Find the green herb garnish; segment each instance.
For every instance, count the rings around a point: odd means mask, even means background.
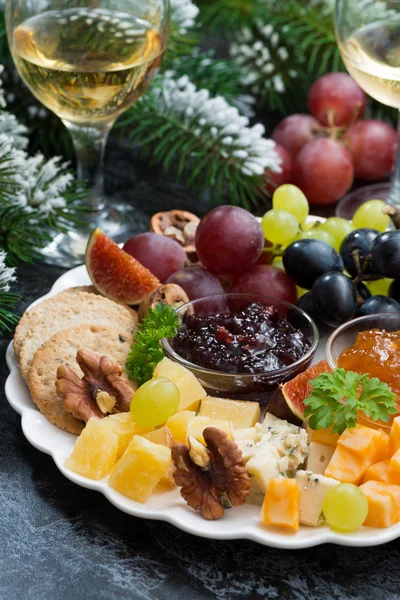
[[[363,412],[366,416],[374,421],[380,420],[387,423],[391,414],[397,413],[397,396],[386,383],[382,382],[377,378],[371,378],[366,374],[360,374],[342,369],[337,369],[332,373],[322,373],[308,383],[313,387],[311,393],[304,401],[306,408],[304,417],[309,417],[309,426],[314,430],[327,428],[332,426],[332,431],[342,434],[345,429],[355,427],[359,411]]]
[[[131,349],[126,362],[126,369],[129,377],[136,380],[139,386],[152,378],[155,367],[164,358],[164,353],[160,344],[160,340],[165,337],[168,338],[175,336],[179,323],[179,319],[176,313],[169,305],[165,305],[158,303],[154,309],[149,309],[147,314],[142,323],[138,325],[135,342]]]

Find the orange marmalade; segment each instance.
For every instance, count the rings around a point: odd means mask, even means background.
[[[368,373],[372,377],[377,377],[382,381],[388,384],[391,388],[398,396],[400,404],[400,331],[394,332],[388,332],[384,330],[372,329],[358,333],[355,344],[345,349],[340,355],[338,359],[338,367],[360,373]]]

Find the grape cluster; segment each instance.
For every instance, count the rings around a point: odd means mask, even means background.
[[[360,120],[363,115],[366,104],[366,95],[349,75],[344,73],[332,73],[323,76],[311,86],[308,96],[308,104],[311,114],[294,114],[282,120],[273,131],[272,136],[276,143],[276,149],[281,159],[281,173],[267,173],[266,189],[270,194],[277,187],[285,183],[294,183],[304,192],[311,204],[321,205],[334,203],[349,190],[355,178],[370,181],[381,179],[390,174],[394,163],[397,142],[395,130],[387,123],[377,120]]]

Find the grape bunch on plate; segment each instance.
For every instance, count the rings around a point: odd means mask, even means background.
[[[224,295],[226,291],[259,294],[297,304],[314,318],[320,328],[335,327],[356,316],[381,312],[400,312],[400,230],[387,231],[390,221],[385,203],[380,200],[369,201],[360,207],[351,222],[342,218],[332,217],[323,222],[309,218],[309,204],[303,192],[293,184],[284,184],[275,191],[272,200],[273,208],[265,214],[260,223],[250,212],[235,206],[221,206],[213,209],[199,222],[195,237],[195,246],[199,263],[187,265],[186,256],[177,242],[154,233],[140,234],[126,243],[124,248],[157,276],[162,283],[176,283],[184,289],[190,300],[208,296],[220,295],[213,302],[213,310],[224,310],[226,306]]]
[[[310,88],[308,96],[308,105],[311,114],[294,114],[282,120],[273,131],[272,136],[277,145],[276,149],[282,161],[280,173],[268,173],[268,182],[265,187],[270,192],[283,183],[294,183],[304,192],[311,204],[322,205],[334,203],[350,189],[355,178],[368,181],[375,181],[390,175],[394,163],[397,140],[395,130],[387,123],[377,120],[361,120],[366,106],[366,95],[350,76],[344,73],[331,73],[320,78]]]

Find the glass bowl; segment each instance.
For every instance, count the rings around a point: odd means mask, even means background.
[[[400,312],[395,313],[381,313],[360,317],[345,323],[332,332],[326,343],[325,353],[327,362],[332,369],[336,369],[338,358],[342,351],[355,343],[357,335],[360,331],[366,331],[372,329],[378,329],[385,330],[389,332],[400,331]],[[363,415],[359,415],[358,422],[374,428],[378,427],[390,431],[391,422],[396,415],[393,415],[389,423],[377,422],[372,421]]]
[[[285,367],[261,373],[252,374],[248,373],[238,374],[227,373],[202,367],[186,360],[175,351],[171,344],[171,339],[163,339],[162,344],[166,356],[182,365],[192,372],[204,387],[209,395],[236,399],[257,401],[263,404],[268,402],[269,398],[278,385],[291,379],[308,367],[316,352],[319,340],[318,330],[312,319],[301,309],[289,303],[278,300],[272,297],[257,294],[233,293],[229,293],[197,299],[182,306],[177,309],[178,316],[182,316],[187,311],[204,314],[216,314],[220,312],[229,311],[229,306],[244,307],[253,302],[259,302],[265,306],[273,306],[278,310],[280,317],[285,319],[298,329],[301,330],[310,344],[309,350],[300,359]]]

